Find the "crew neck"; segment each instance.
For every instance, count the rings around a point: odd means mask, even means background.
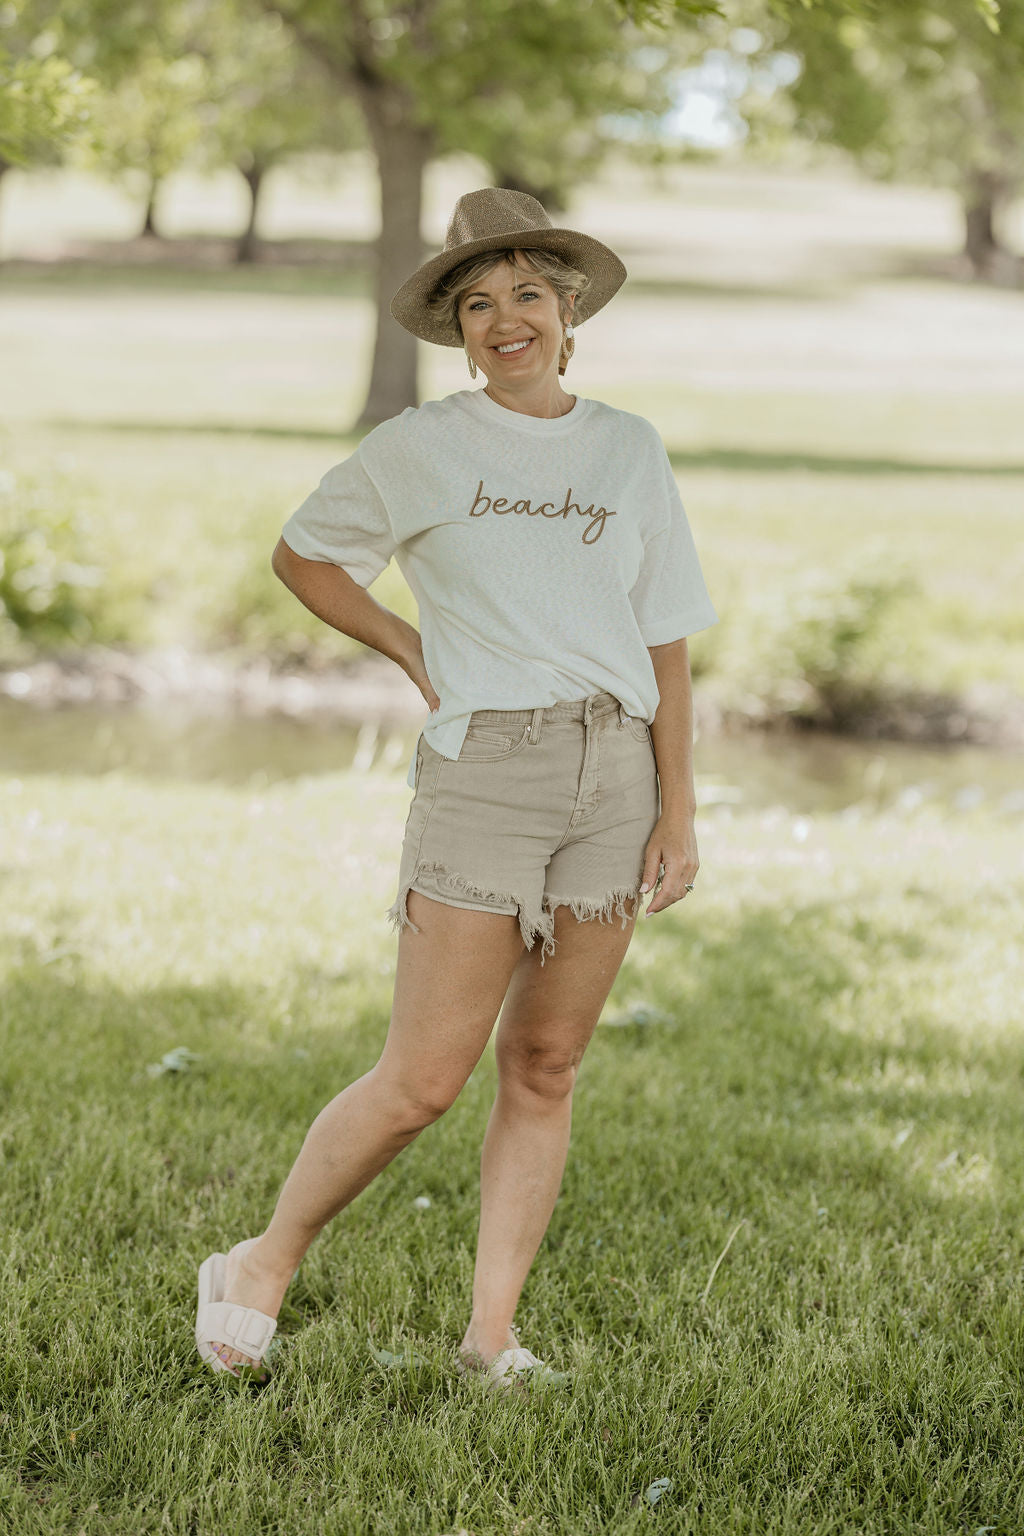
[[[494,400],[482,389],[462,391],[467,406],[481,418],[491,423],[498,423],[516,430],[541,435],[553,435],[575,429],[588,413],[591,401],[577,395],[573,407],[562,416],[551,418],[536,417],[504,407]]]

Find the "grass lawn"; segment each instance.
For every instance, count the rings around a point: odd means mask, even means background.
[[[386,1031],[396,942],[387,923],[409,790],[390,777],[347,773],[252,790],[51,776],[0,780],[3,1182],[0,1504],[11,1532],[98,1536],[380,1533],[551,1536],[646,1530],[860,1536],[1018,1532],[1023,1526],[1021,1016],[1019,817],[912,810],[796,817],[707,806],[698,819],[702,867],[695,896],[640,926],[581,1072],[566,1183],[516,1316],[523,1342],[574,1377],[574,1387],[521,1404],[484,1401],[453,1376],[453,1351],[466,1320],[475,1236],[478,1150],[495,1085],[489,1050],[453,1109],[406,1151],[314,1244],[284,1305],[274,1383],[254,1399],[200,1368],[191,1339],[197,1261],[262,1224],[309,1121],[332,1093],[373,1064]],[[197,1054],[188,1071],[152,1075],[147,1069],[179,1046]]]

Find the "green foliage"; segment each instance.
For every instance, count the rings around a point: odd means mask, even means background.
[[[180,167],[197,148],[202,140],[201,106],[205,97],[205,71],[201,60],[193,53],[171,60],[154,51],[138,58],[133,69],[115,88],[104,93],[94,113],[90,151],[79,158],[116,177],[139,170],[156,183]]]
[[[631,114],[641,128],[665,112],[671,103],[673,51],[663,45],[685,29],[668,27],[672,17],[694,18],[719,11],[704,0],[669,8],[639,0],[495,0],[361,1],[343,8],[327,8],[318,0],[292,0],[280,9],[295,30],[296,40],[375,116],[419,124],[434,153],[469,152],[480,156],[504,180],[540,188],[552,203],[566,204],[572,186],[598,166],[612,141],[621,142],[607,124],[617,114]],[[652,44],[660,45],[661,57],[655,60]]]
[[[242,170],[265,169],[285,153],[317,147],[346,148],[360,141],[359,119],[352,104],[341,101],[322,68],[300,49],[279,15],[232,0],[198,6],[185,0],[147,0],[145,7],[115,5],[109,0],[87,0],[61,11],[46,0],[9,0],[0,7],[0,158],[21,163],[52,163],[65,156],[117,175],[140,171],[157,182],[190,160],[211,167],[238,165]]]
[[[58,40],[54,32],[43,31],[26,42],[26,52],[12,52],[14,27],[18,19],[18,8],[9,4],[0,7],[0,161],[26,165],[39,160],[52,160],[59,150],[74,142],[86,128],[96,96],[96,84],[57,52]]]
[[[300,46],[278,12],[253,7],[244,0],[222,0],[203,13],[201,38],[195,44],[205,70],[206,81],[198,113],[203,129],[195,159],[206,169],[235,166],[245,172],[264,171],[289,154],[311,150],[348,151],[365,143],[365,133],[355,101],[341,92],[321,62]]]
[[[831,7],[759,5],[760,26],[774,48],[798,55],[802,67],[798,78],[777,101],[768,119],[809,140],[833,143],[855,155],[870,175],[948,186],[969,201],[976,194],[980,180],[987,179],[997,202],[1010,196],[1024,181],[1024,94],[1020,89],[1024,60],[1024,0],[921,0],[902,6],[862,6],[837,15]]]
[[[900,601],[918,591],[918,583],[907,574],[895,574],[883,568],[867,567],[847,577],[815,572],[789,597],[791,605],[781,640],[792,657],[794,674],[806,681],[824,703],[838,706],[849,691],[865,683],[865,662],[869,669],[882,626]]]
[[[872,709],[893,683],[888,653],[893,641],[893,619],[920,595],[919,583],[905,570],[892,570],[890,557],[880,553],[849,572],[810,567],[799,572],[790,583],[781,581],[747,595],[747,608],[741,610],[722,643],[721,666],[728,675],[744,679],[745,687],[759,698],[766,711],[841,727],[854,723],[858,713]]]
[[[104,573],[89,557],[89,525],[60,480],[19,482],[11,473],[0,474],[0,649],[26,638],[39,645],[68,640],[82,645],[95,637],[96,620],[104,594]]]
[[[659,25],[667,27],[674,21],[687,20],[711,14],[722,15],[722,8],[717,0],[615,0],[621,13],[638,25]]]
[[[119,175],[141,170],[155,183],[187,163],[209,170],[231,165],[247,173],[265,171],[287,154],[316,148],[345,150],[361,143],[361,123],[352,103],[338,98],[337,88],[323,67],[300,47],[279,14],[235,0],[219,0],[215,5],[199,7],[169,3],[161,9],[161,27],[138,38],[132,51],[124,38],[97,44],[106,91],[95,112],[90,159],[99,169]],[[83,34],[77,46],[86,54],[92,40]]]
[[[299,661],[314,664],[366,655],[366,648],[350,637],[329,627],[303,607],[274,574],[270,565],[268,547],[248,549],[234,579],[211,595],[213,601],[201,616],[204,642],[213,648],[236,647],[247,653],[262,655],[275,664]],[[374,598],[415,626],[418,621],[416,602],[394,561],[371,586]]]

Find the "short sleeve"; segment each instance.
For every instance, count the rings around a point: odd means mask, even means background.
[[[339,565],[362,586],[368,587],[387,566],[397,546],[385,503],[362,463],[357,449],[353,456],[327,471],[318,487],[290,517],[282,529],[283,541],[300,557]]]
[[[719,620],[707,591],[689,523],[664,446],[659,439],[657,446],[661,460],[659,481],[668,515],[666,524],[645,545],[640,572],[628,595],[645,644],[650,647],[669,643],[715,624]]]

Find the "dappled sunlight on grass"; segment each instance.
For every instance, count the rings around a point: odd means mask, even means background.
[[[0,949],[9,1112],[3,1131],[5,1378],[20,1404],[12,1446],[23,1501],[37,1484],[49,1488],[49,1515],[110,1498],[114,1484],[152,1487],[174,1507],[223,1482],[240,1457],[278,1483],[264,1493],[286,1525],[305,1519],[287,1491],[299,1475],[304,1499],[342,1498],[380,1511],[398,1485],[413,1491],[416,1515],[396,1529],[436,1536],[471,1485],[474,1529],[504,1531],[527,1497],[545,1532],[633,1529],[636,1493],[664,1477],[707,1510],[734,1508],[737,1490],[767,1530],[810,1533],[827,1505],[837,1532],[889,1528],[910,1500],[937,1534],[966,1506],[962,1467],[972,1464],[971,1519],[1010,1509],[1024,1224],[1019,1148],[1021,1018],[1018,1010],[1016,819],[978,813],[796,817],[711,807],[698,820],[702,864],[694,895],[640,924],[576,1084],[573,1143],[561,1195],[516,1316],[521,1339],[574,1377],[572,1392],[519,1409],[466,1401],[451,1372],[471,1293],[480,1143],[496,1084],[489,1048],[456,1104],[315,1242],[281,1310],[275,1388],[250,1403],[201,1375],[191,1353],[192,1294],[198,1258],[261,1227],[309,1122],[327,1099],[374,1064],[387,1028],[396,947],[386,921],[410,791],[389,775],[343,773],[261,789],[48,776],[0,780],[0,894]],[[153,1466],[149,1444],[173,1445],[174,1472]],[[244,1518],[233,1492],[218,1521]],[[380,1425],[387,1424],[387,1477],[381,1476]]]

